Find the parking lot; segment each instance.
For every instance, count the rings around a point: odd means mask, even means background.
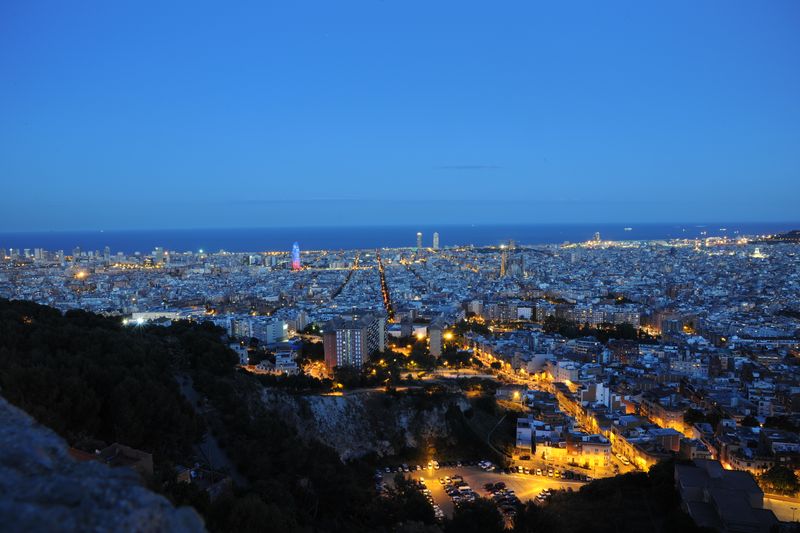
[[[464,482],[478,495],[484,497],[491,497],[490,493],[484,488],[486,484],[501,482],[505,483],[507,489],[511,490],[522,503],[534,499],[546,489],[557,490],[577,490],[585,483],[580,481],[567,480],[533,474],[513,473],[508,474],[496,471],[486,471],[477,466],[465,466],[460,467],[454,466],[443,466],[439,469],[425,468],[421,470],[413,470],[405,475],[415,479],[423,478],[427,487],[430,491],[434,501],[441,509],[445,516],[451,517],[454,509],[453,501],[446,491],[444,485],[439,482],[440,478],[459,476],[463,477]],[[383,473],[383,481],[391,484],[395,473]]]

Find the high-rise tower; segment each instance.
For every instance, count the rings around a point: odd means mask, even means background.
[[[292,270],[296,271],[301,269],[300,252],[299,243],[295,242],[292,247],[291,255],[292,261]]]
[[[434,250],[438,250],[439,248],[439,233],[434,231],[433,236],[433,241],[432,246]]]
[[[419,251],[422,249],[422,234],[421,232],[417,232],[416,236],[417,238],[417,242],[416,246],[418,252]]]

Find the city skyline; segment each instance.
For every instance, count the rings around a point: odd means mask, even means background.
[[[782,532],[800,531],[800,19],[799,0],[678,0],[667,3],[575,0],[565,3],[350,0],[335,2],[50,2],[0,1],[0,530],[81,532],[292,533]]]
[[[360,225],[418,223],[662,222],[708,220],[776,221],[794,218],[798,186],[800,38],[795,30],[800,10],[793,2],[775,2],[769,7],[718,2],[673,4],[659,9],[622,2],[614,9],[579,2],[579,10],[512,3],[494,11],[456,4],[420,5],[362,4],[239,7],[222,13],[194,6],[191,14],[177,5],[136,7],[100,4],[84,11],[67,6],[4,5],[0,38],[0,108],[5,119],[0,131],[0,168],[4,186],[1,231],[281,226],[288,223]]]
[[[659,224],[624,226],[620,224],[524,225],[514,226],[492,225],[466,225],[342,227],[235,228],[231,229],[84,231],[0,233],[0,249],[29,250],[69,251],[76,247],[90,251],[108,248],[114,252],[143,253],[157,247],[179,252],[204,250],[209,251],[225,250],[232,252],[285,251],[291,242],[303,245],[304,250],[398,248],[432,248],[460,246],[500,246],[509,242],[533,246],[547,246],[597,239],[598,233],[606,241],[691,240],[725,237],[735,239],[746,236],[752,237],[783,234],[800,228],[800,222],[777,223]]]

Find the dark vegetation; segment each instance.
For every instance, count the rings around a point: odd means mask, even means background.
[[[473,357],[473,355],[468,351],[458,350],[454,345],[447,345],[443,350],[440,360],[443,367],[448,368],[460,368],[476,366],[480,363],[478,359]]]
[[[778,312],[778,315],[792,318],[800,320],[800,310],[789,308],[784,308]]]
[[[259,374],[255,377],[265,386],[285,389],[295,392],[326,392],[330,390],[333,382],[329,379],[318,379],[302,373],[291,375]]]
[[[497,507],[492,501],[484,498],[479,498],[475,501],[459,506],[455,511],[452,519],[447,521],[444,528],[446,533],[502,533],[505,529],[504,520]]]
[[[300,353],[300,358],[307,361],[324,361],[324,347],[322,342],[312,342],[304,340],[302,343]]]
[[[800,431],[800,427],[793,423],[789,417],[785,416],[775,416],[773,417],[767,417],[765,421],[764,427],[774,429],[779,429],[787,431],[796,432]]]
[[[646,531],[665,533],[698,533],[711,531],[696,526],[688,515],[681,511],[677,492],[674,487],[674,463],[670,461],[655,465],[648,473],[631,473],[616,477],[597,480],[574,492],[557,492],[544,508],[529,504],[522,507],[517,517],[514,531],[521,533],[547,532],[552,533],[636,533]]]
[[[151,451],[161,460],[178,460],[190,452],[192,445],[203,433],[203,425],[180,394],[172,372],[174,365],[208,367],[212,371],[227,367],[230,351],[214,339],[218,335],[204,326],[194,326],[194,334],[188,336],[185,328],[177,328],[172,337],[121,326],[119,319],[111,319],[80,311],[71,311],[62,316],[58,311],[31,303],[0,301],[0,392],[6,399],[22,408],[42,423],[62,435],[73,445],[93,451],[98,441],[105,443],[120,442],[133,447]],[[190,346],[190,350],[183,348],[182,341]]]
[[[780,465],[776,465],[759,477],[759,483],[765,492],[776,494],[793,495],[797,493],[800,489],[800,483],[793,469]]]
[[[546,333],[557,333],[567,338],[594,337],[600,342],[607,343],[610,339],[627,340],[634,340],[645,343],[652,342],[656,340],[642,331],[627,323],[619,324],[602,324],[596,328],[592,327],[587,324],[581,325],[576,322],[553,316],[548,316],[542,321],[543,329]]]
[[[714,430],[717,426],[722,417],[718,412],[713,410],[707,412],[697,409],[691,408],[684,411],[684,423],[686,424],[693,425],[699,423],[709,423]]]
[[[460,335],[462,336],[468,332],[483,335],[489,335],[491,332],[486,324],[472,320],[462,320],[454,325],[453,331],[456,335]]]

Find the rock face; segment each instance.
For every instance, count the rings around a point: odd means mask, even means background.
[[[413,398],[390,398],[383,394],[360,393],[343,396],[312,395],[308,396],[294,396],[275,389],[263,389],[262,400],[267,408],[273,409],[297,428],[300,434],[314,437],[337,450],[342,460],[351,460],[374,452],[379,456],[394,455],[404,447],[420,447],[433,440],[450,438],[446,415],[448,408],[453,405],[462,410],[469,408],[467,400],[462,397],[449,398],[442,403],[422,409],[417,406]]]
[[[176,509],[164,498],[144,488],[133,471],[126,469],[112,469],[96,461],[77,462],[69,455],[66,443],[51,430],[40,425],[23,411],[13,406],[0,396],[0,531],[91,532],[205,532],[202,520],[194,509],[186,507]]]

